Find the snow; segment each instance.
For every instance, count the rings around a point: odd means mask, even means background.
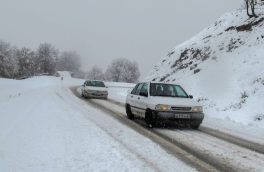
[[[108,87],[108,93],[109,93],[108,97],[110,100],[114,100],[115,101],[124,103],[125,102],[127,93],[137,84],[128,83],[116,82],[106,82],[106,84]]]
[[[188,93],[193,95],[196,100],[203,104],[205,113],[205,120],[214,121],[211,119],[221,120],[234,123],[235,125],[240,124],[247,128],[252,126],[263,130],[264,124],[264,62],[263,58],[264,50],[264,20],[262,22],[264,5],[257,7],[258,19],[253,18],[249,19],[246,14],[246,11],[241,9],[225,14],[210,26],[189,40],[176,47],[153,68],[146,80],[153,80],[157,81],[162,80],[165,82],[173,82],[182,85]],[[262,21],[257,25],[252,26],[252,30],[238,31],[234,28],[240,26],[257,21]]]
[[[89,106],[85,101],[78,98],[67,88],[69,87],[83,84],[83,80],[75,79],[66,76],[62,82],[61,78],[48,76],[41,76],[23,80],[0,79],[0,171],[20,171],[18,172],[52,171],[135,171],[197,171],[188,166],[165,151],[158,145],[150,140],[112,118],[104,112]]]
[[[247,125],[238,122],[230,119],[228,118],[218,118],[210,116],[206,116],[206,117],[201,125],[207,127],[221,131],[225,133],[228,133],[235,136],[251,141],[262,144],[264,144],[264,132],[263,128],[250,123]],[[109,99],[119,103],[119,105],[116,105],[112,103],[108,103],[100,100],[94,100],[98,103],[102,104],[107,107],[111,109],[117,109],[116,111],[119,113],[126,114],[125,112],[125,108],[120,109],[120,106],[124,106],[124,105],[126,101],[126,97],[127,93],[133,88],[129,88],[123,89],[122,85],[121,84],[119,89],[118,87],[118,83],[116,83],[116,87],[113,89],[109,89]]]
[[[71,78],[71,73],[68,71],[57,71],[57,73],[58,73],[60,77],[69,78]]]
[[[218,165],[231,167],[237,171],[263,171],[264,156],[254,151],[249,150],[220,139],[206,134],[198,130],[187,130],[177,129],[169,128],[171,129],[161,128],[153,128],[152,130],[165,136],[176,142],[181,144],[195,152],[200,155],[208,157],[210,161],[214,161],[218,163]],[[112,111],[117,114],[124,115],[126,114],[125,109],[122,105],[99,99],[93,99],[91,101]],[[218,124],[218,121],[210,121],[212,125]],[[250,134],[244,134],[249,138]],[[230,129],[236,129],[237,126],[233,127]],[[227,126],[225,122],[224,126],[228,128],[228,124]],[[225,171],[235,171],[229,169]],[[80,89],[77,89],[80,94]],[[237,132],[236,131],[232,131],[231,133]],[[221,122],[219,125],[223,125]],[[243,133],[243,127],[241,133]]]

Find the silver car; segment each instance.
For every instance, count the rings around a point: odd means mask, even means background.
[[[85,81],[81,88],[81,96],[87,98],[100,98],[107,99],[108,95],[108,91],[106,86],[105,85],[103,81],[93,80],[88,80],[86,81]]]

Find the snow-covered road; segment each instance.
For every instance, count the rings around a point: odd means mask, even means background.
[[[203,160],[220,169],[224,171],[253,171],[255,172],[264,171],[263,165],[264,163],[264,156],[262,153],[258,153],[249,149],[244,148],[239,145],[233,144],[228,141],[222,140],[221,138],[217,138],[200,131],[190,130],[170,129],[158,128],[154,128],[152,131],[170,140],[179,146],[197,156]],[[94,103],[99,106],[103,107],[110,110],[114,113],[123,116],[123,120],[127,120],[125,116],[125,109],[122,104],[112,103],[114,102],[103,100],[98,99],[88,100]],[[139,122],[141,125],[141,121],[136,121]],[[75,94],[80,94],[79,92]],[[79,89],[76,90],[79,91]]]
[[[168,153],[155,143],[119,122],[110,116],[92,107],[90,107],[83,101],[74,96],[68,88],[71,85],[81,85],[82,80],[77,80],[69,79],[62,82],[58,78],[45,76],[19,81],[0,79],[0,172],[26,172],[47,171],[51,172],[68,171],[166,171],[197,171]]]

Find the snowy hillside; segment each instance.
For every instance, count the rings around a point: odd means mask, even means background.
[[[191,39],[178,46],[174,49],[155,66],[146,79],[156,81],[173,82],[181,84],[191,94],[193,94],[196,99],[204,105],[206,115],[212,117],[231,120],[245,124],[250,125],[264,126],[264,49],[264,5],[257,7],[258,18],[248,18],[245,11],[240,9],[226,14],[221,17],[214,23],[210,26]]]

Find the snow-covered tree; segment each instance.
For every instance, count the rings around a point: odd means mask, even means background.
[[[74,72],[78,71],[81,65],[81,57],[74,51],[66,51],[62,53],[58,59],[57,66],[57,70],[66,71],[70,71]]]
[[[111,64],[107,69],[105,75],[107,79],[108,80],[116,82],[128,82],[130,83],[137,82],[140,75],[138,65],[135,61],[131,61],[127,59],[123,58],[119,58],[119,59],[114,60]]]
[[[86,76],[86,79],[99,80],[103,80],[105,79],[104,74],[101,68],[100,68],[96,66],[95,66],[89,71],[88,72]]]
[[[34,51],[31,50],[25,47],[20,50],[17,51],[18,68],[18,76],[27,76],[25,77],[33,76],[35,74],[35,70],[34,61],[35,55]]]
[[[58,52],[51,44],[47,43],[42,43],[41,45],[40,43],[38,50],[37,48],[36,59],[36,69],[38,73],[46,73],[53,74],[55,73],[56,61],[56,60],[58,56]]]
[[[17,70],[16,50],[17,49],[13,47],[12,48],[10,44],[1,40],[0,41],[0,77],[9,78],[14,78],[16,74]]]

